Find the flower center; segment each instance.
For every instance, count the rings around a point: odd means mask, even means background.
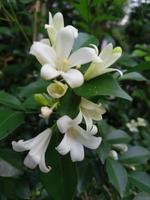
[[[58,59],[57,68],[57,70],[65,72],[67,72],[69,68],[69,60],[65,58],[63,59]]]
[[[73,138],[76,138],[78,134],[77,135],[77,130],[75,128],[71,127],[68,131],[69,135]]]

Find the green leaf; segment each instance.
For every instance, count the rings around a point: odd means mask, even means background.
[[[137,71],[135,72],[139,71],[137,72],[142,71],[150,70],[150,61],[147,61],[142,63],[138,65],[137,64],[134,68],[133,66],[130,70],[127,71],[130,72]]]
[[[47,174],[41,173],[40,175],[42,183],[47,191],[49,195],[52,200],[69,200],[73,199],[74,194],[76,190],[77,181],[77,177],[76,173],[75,164],[71,161],[70,156],[63,156],[58,153],[55,149],[55,147],[60,143],[56,142],[58,141],[58,134],[59,133],[55,132],[52,138],[51,145],[50,144],[46,155],[47,161],[52,168],[52,170]]]
[[[150,198],[150,194],[144,192],[140,192],[142,193],[137,194],[135,198],[132,200],[149,200]]]
[[[146,149],[140,146],[136,146],[132,147],[129,147],[128,151],[123,154],[120,158],[120,160],[127,164],[131,164],[142,163],[146,162],[150,157],[150,152]]]
[[[97,45],[98,43],[97,37],[96,39],[93,35],[92,35],[85,33],[81,33],[83,32],[79,33],[79,34],[76,40],[75,41],[74,48],[73,46],[73,51],[74,51],[82,47],[86,47],[90,45],[90,44],[94,44]]]
[[[138,49],[137,49],[133,51],[132,56],[137,57],[142,57],[146,55],[146,52],[142,50]]]
[[[108,144],[106,144],[102,142],[102,143],[97,150],[98,155],[103,165],[105,163],[105,159],[106,160],[111,149],[111,146]]]
[[[63,96],[60,100],[60,106],[58,108],[58,112],[61,116],[66,115],[70,116],[72,118],[76,117],[79,111],[79,104],[81,100],[79,96],[78,98],[77,94],[76,96],[72,90],[68,90],[64,97]]]
[[[128,179],[127,178],[127,173],[124,167],[117,161],[108,159],[106,162],[106,169],[110,183],[114,186],[119,193],[122,198],[124,195],[124,194],[127,184]]]
[[[28,97],[35,94],[35,93],[39,93],[46,92],[46,89],[48,85],[50,82],[42,80],[38,80],[38,81],[33,82],[26,86],[22,87],[19,88],[21,92],[19,94],[20,97]]]
[[[84,83],[84,85],[74,90],[77,95],[85,97],[90,97],[104,95],[111,95],[122,98],[126,99],[131,101],[132,99],[119,85],[116,80],[109,75],[104,75],[100,76]]]
[[[39,109],[40,107],[40,105],[36,102],[34,97],[32,96],[28,97],[24,102],[23,105],[26,109],[35,110]]]
[[[19,100],[19,99],[12,95],[3,91],[1,91],[0,94],[0,104],[2,104],[14,109],[18,109],[16,110],[21,109],[22,111],[23,108],[20,101]]]
[[[21,155],[14,151],[10,149],[3,148],[3,150],[1,147],[0,152],[0,158],[1,158],[9,163],[15,167],[19,169],[23,168],[22,167],[22,162]]]
[[[145,77],[139,73],[137,72],[131,72],[129,73],[124,74],[121,78],[120,76],[119,80],[123,81],[121,80],[129,80],[142,81],[147,81]]]
[[[25,117],[24,113],[16,111],[16,112],[10,110],[2,109],[0,111],[0,140],[6,137],[10,134],[18,127],[24,122],[24,117]]]
[[[131,137],[125,132],[121,130],[117,130],[112,132],[108,134],[107,134],[105,139],[108,143],[113,144],[124,143],[128,143],[131,139]]]
[[[143,192],[147,192],[150,193],[150,175],[144,172],[132,172],[134,173],[130,174],[129,179],[130,177],[130,182],[135,186],[139,188],[139,189],[145,191]]]

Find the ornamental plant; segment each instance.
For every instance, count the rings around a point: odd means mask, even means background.
[[[1,103],[11,108],[14,112],[7,110],[10,115],[8,121],[14,118],[14,123],[11,121],[8,129],[2,128],[0,134],[0,138],[3,139],[13,132],[16,128],[22,124],[26,116],[34,114],[37,121],[37,127],[41,122],[41,127],[35,135],[31,133],[27,136],[20,134],[11,142],[14,156],[19,156],[19,152],[27,151],[24,159],[17,159],[16,162],[23,161],[24,167],[21,163],[15,177],[23,174],[22,169],[30,173],[38,173],[40,181],[40,195],[42,195],[42,185],[47,193],[49,198],[55,200],[69,200],[79,198],[86,184],[89,171],[91,170],[92,174],[90,180],[94,186],[96,196],[105,199],[105,192],[108,199],[130,199],[127,197],[135,195],[129,189],[130,183],[133,189],[142,187],[145,192],[149,192],[149,186],[148,184],[150,180],[145,172],[137,170],[140,163],[145,164],[149,157],[149,151],[141,146],[128,144],[131,140],[131,136],[123,130],[118,130],[106,123],[107,115],[109,111],[107,104],[113,98],[121,98],[125,101],[132,101],[132,99],[119,85],[119,79],[123,76],[123,72],[115,64],[122,54],[122,47],[113,47],[112,43],[107,43],[99,52],[97,39],[89,34],[79,32],[74,26],[70,25],[65,26],[63,15],[59,12],[53,15],[49,11],[49,23],[44,26],[48,36],[38,41],[34,41],[30,48],[29,53],[37,59],[33,62],[40,62],[40,69],[37,81],[21,88],[18,98],[4,91],[0,92]],[[139,117],[135,127],[133,127],[133,122],[126,124],[130,131],[138,130],[137,126],[146,126],[142,120]],[[101,185],[100,190],[96,190],[97,184]],[[145,178],[146,182],[139,180]],[[2,109],[5,118],[5,110]],[[93,173],[99,173],[98,177]],[[41,199],[47,199],[42,196]],[[38,196],[34,195],[33,199]],[[21,125],[26,127],[26,124]],[[99,177],[98,181],[95,179]]]

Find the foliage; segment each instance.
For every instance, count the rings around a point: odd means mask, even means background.
[[[149,95],[150,91],[149,73],[150,65],[150,48],[148,45],[148,36],[149,26],[148,22],[149,12],[149,4],[141,4],[132,14],[127,26],[123,27],[119,27],[118,22],[124,14],[123,7],[126,1],[82,0],[84,1],[59,1],[55,0],[51,1],[15,0],[6,1],[2,0],[0,4],[0,75],[0,138],[1,142],[0,147],[0,199],[5,200],[21,200],[25,199],[56,200],[121,200],[148,200],[150,197],[150,180],[149,173],[150,169],[148,164],[150,156],[150,138],[149,136],[150,128],[148,120],[150,116],[148,112],[150,105]],[[39,73],[40,67],[38,63],[28,52],[33,40],[45,37],[46,33],[43,27],[47,20],[47,14],[49,10],[54,13],[59,10],[63,13],[67,24],[77,25],[82,32],[76,41],[74,46],[74,50],[88,45],[91,43],[101,45],[104,41],[116,43],[121,45],[125,43],[125,51],[117,64],[124,73],[123,77],[118,77],[117,73],[109,74],[105,74],[89,81],[80,87],[72,90],[68,90],[64,97],[60,101],[58,105],[58,112],[53,115],[47,122],[38,116],[41,106],[33,94],[41,94],[46,101],[53,103],[45,94],[45,88],[49,85],[50,81],[41,80]],[[90,151],[86,149],[86,156],[83,162],[73,163],[68,155],[62,156],[57,153],[55,149],[63,137],[58,133],[58,129],[54,127],[54,132],[51,143],[46,154],[46,161],[54,169],[47,174],[38,171],[40,169],[30,170],[23,165],[24,154],[20,154],[13,151],[11,145],[11,140],[28,139],[33,137],[49,125],[50,127],[56,122],[57,118],[66,114],[74,118],[78,112],[79,105],[82,95],[96,103],[102,103],[107,111],[100,122],[95,123],[98,127],[98,135],[102,137],[102,143],[96,151]],[[133,119],[137,120],[138,116],[144,118],[146,125],[144,126],[137,125],[137,132],[133,132],[125,125]],[[118,160],[109,153],[113,150],[118,154]],[[141,17],[140,8],[146,17]],[[87,69],[85,65],[81,71]],[[141,27],[144,20],[144,28]],[[85,128],[85,123],[81,125]],[[118,145],[122,144],[121,149]]]

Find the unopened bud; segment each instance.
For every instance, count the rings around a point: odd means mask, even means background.
[[[48,108],[50,107],[44,106],[42,107],[41,108],[41,114],[39,114],[39,116],[45,119],[49,118],[49,117],[52,113],[53,112],[52,109]]]
[[[127,151],[128,150],[128,146],[125,144],[115,144],[112,146],[123,153]]]
[[[111,150],[109,153],[109,157],[113,159],[114,160],[118,160],[118,154],[115,150]]]
[[[40,94],[36,94],[35,93],[34,98],[38,104],[45,106],[48,106],[49,104],[48,98],[47,100],[46,97],[42,94],[38,93]]]
[[[137,125],[140,126],[146,127],[146,120],[144,118],[138,117],[137,120]]]

